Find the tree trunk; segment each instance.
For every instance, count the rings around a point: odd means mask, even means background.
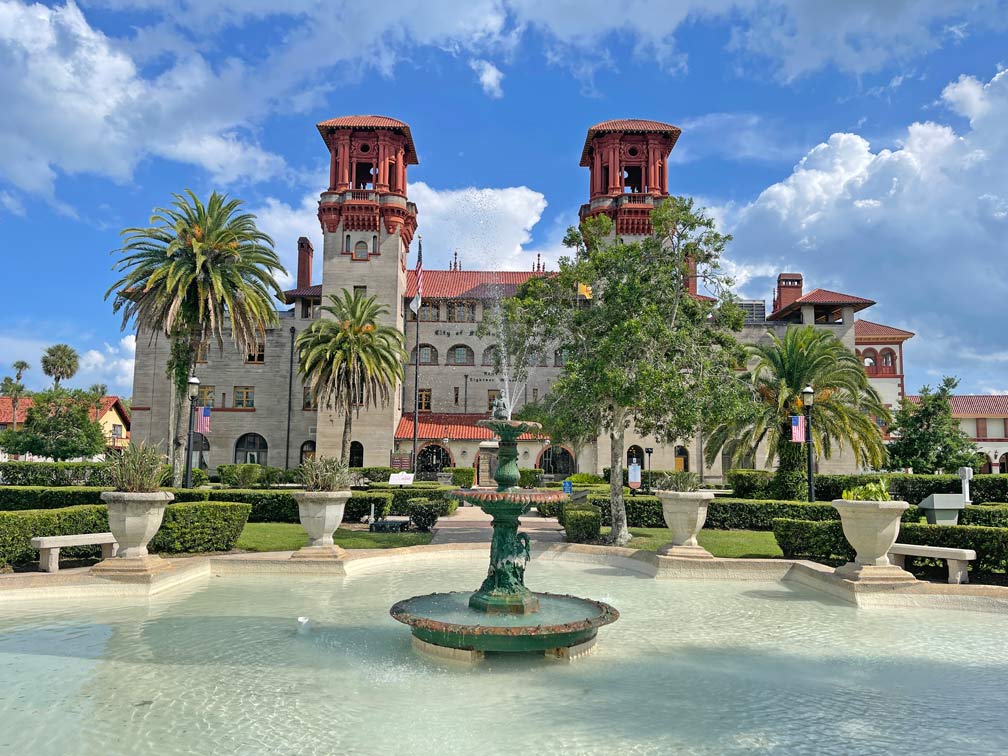
[[[622,546],[629,542],[630,536],[627,526],[627,521],[623,490],[623,450],[625,433],[622,412],[616,411],[613,418],[613,426],[610,432],[610,476],[611,530],[610,541],[615,545]]]
[[[341,448],[341,462],[349,464],[349,456],[352,437],[352,411],[348,409],[345,414],[344,427]]]
[[[12,402],[13,415],[12,419],[13,425],[12,427],[15,432],[17,431],[17,421],[19,400],[13,397]]]
[[[188,391],[177,391],[176,408],[176,424],[172,460],[173,468],[172,483],[173,487],[181,487],[184,482],[186,455],[189,427],[189,418],[191,401],[188,396]]]

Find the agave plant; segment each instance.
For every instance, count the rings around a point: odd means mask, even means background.
[[[108,475],[116,491],[130,493],[149,493],[158,491],[164,474],[165,459],[154,446],[149,446],[141,442],[131,444],[124,449],[113,454],[107,463]]]
[[[347,463],[337,458],[319,456],[313,459],[306,459],[302,465],[299,474],[300,480],[306,491],[318,492],[345,491],[350,486],[352,475]]]
[[[700,486],[700,479],[697,473],[689,471],[677,471],[664,475],[658,479],[656,489],[679,492],[694,492],[699,490]]]

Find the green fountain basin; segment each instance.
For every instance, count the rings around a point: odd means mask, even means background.
[[[434,646],[480,652],[541,652],[581,645],[595,638],[598,628],[615,622],[619,617],[618,611],[606,603],[572,596],[543,593],[533,594],[538,600],[538,610],[533,613],[490,613],[469,607],[470,592],[453,592],[422,595],[400,601],[389,612],[394,619],[410,626],[415,637]]]

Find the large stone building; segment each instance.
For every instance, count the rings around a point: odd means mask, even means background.
[[[199,403],[212,407],[211,433],[199,437],[193,461],[204,468],[237,461],[253,461],[279,467],[296,467],[307,454],[339,452],[343,423],[333,412],[313,407],[296,370],[295,337],[318,317],[322,299],[345,289],[362,291],[388,305],[388,323],[406,334],[411,357],[390,406],[364,411],[353,422],[352,465],[386,465],[407,458],[413,446],[413,383],[419,367],[418,467],[479,466],[492,452],[491,433],[477,426],[501,391],[501,379],[493,370],[493,340],[477,334],[484,312],[533,275],[547,275],[539,262],[529,271],[468,271],[456,260],[448,270],[425,270],[418,347],[414,348],[416,317],[407,306],[416,293],[415,271],[408,255],[416,228],[418,208],[408,199],[407,166],[419,163],[409,125],[385,116],[347,116],[324,121],[317,128],[330,154],[329,187],[321,194],[318,213],[324,236],[322,282],[312,282],[313,248],[307,237],[298,239],[297,286],[288,292],[276,324],[255,354],[238,354],[230,344],[221,355],[214,348],[201,357],[196,373],[203,387]],[[629,239],[650,234],[650,210],[668,195],[668,158],[681,132],[677,127],[658,122],[632,119],[602,122],[589,129],[579,161],[589,171],[589,201],[580,209],[580,219],[604,213],[613,220],[617,234]],[[802,322],[827,329],[864,358],[871,381],[893,407],[904,394],[902,343],[914,334],[855,318],[874,301],[819,288],[805,293],[801,274],[781,273],[769,313],[763,300],[745,301],[746,323],[740,339],[751,344]],[[171,388],[165,374],[167,343],[141,334],[137,342],[133,400],[133,438],[162,444],[172,435]],[[530,437],[519,440],[520,466],[541,467],[551,473],[600,472],[610,458],[608,435],[578,449],[551,445],[547,439]],[[702,438],[666,445],[628,431],[625,454],[658,469],[701,469]],[[516,409],[545,395],[564,364],[559,352],[535,369],[515,401]],[[854,461],[842,454],[820,463],[823,471],[853,471]],[[712,479],[722,478],[722,460],[701,471]]]

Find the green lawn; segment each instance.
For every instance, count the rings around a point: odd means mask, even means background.
[[[760,558],[783,557],[772,532],[733,530],[702,530],[698,536],[699,544],[717,557],[730,558]],[[654,551],[670,542],[670,534],[667,528],[629,528],[633,538],[627,546],[643,550]],[[603,535],[608,534],[608,528],[603,528]]]
[[[274,551],[293,551],[307,544],[307,535],[299,524],[277,523],[247,523],[236,545],[236,549],[261,552]],[[334,535],[335,544],[348,549],[381,548],[389,548],[428,544],[431,538],[431,533],[376,533],[338,529]]]

